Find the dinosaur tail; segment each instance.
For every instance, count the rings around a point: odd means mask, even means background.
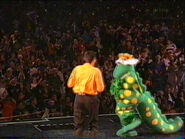
[[[160,109],[159,109],[157,104],[154,99],[151,95],[150,92],[147,92],[143,94],[142,95],[140,98],[140,103],[138,105],[137,109],[141,117],[147,125],[151,127],[156,131],[162,133],[166,133],[166,134],[170,133],[174,133],[178,131],[182,128],[183,124],[183,120],[179,117],[174,118],[176,119],[171,119],[167,120],[166,116],[162,114]]]

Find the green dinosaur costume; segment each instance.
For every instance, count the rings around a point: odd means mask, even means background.
[[[145,123],[153,129],[158,132],[167,134],[170,133],[174,133],[180,130],[183,125],[183,120],[179,117],[174,118],[176,119],[171,119],[167,120],[166,116],[162,114],[160,109],[159,109],[157,104],[149,91],[148,92],[146,86],[142,83],[142,79],[139,75],[139,73],[135,71],[135,66],[138,62],[137,58],[136,60],[132,55],[125,53],[127,54],[119,54],[119,59],[116,61],[117,65],[114,71],[113,75],[115,79],[114,80],[111,86],[110,91],[113,96],[114,94],[114,97],[116,101],[116,114],[119,116],[122,127],[121,129],[116,132],[117,136],[124,137],[131,136],[135,136],[137,135],[137,131],[133,130],[137,127],[144,121]]]

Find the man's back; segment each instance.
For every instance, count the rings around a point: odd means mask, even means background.
[[[91,64],[87,63],[86,64],[78,66],[74,69],[68,82],[68,87],[73,87],[73,91],[78,94],[81,94],[96,95],[99,93],[97,92],[102,92],[104,89],[104,85],[101,71],[97,68],[93,67]]]

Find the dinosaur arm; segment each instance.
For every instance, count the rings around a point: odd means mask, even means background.
[[[111,85],[110,87],[110,91],[111,95],[114,95],[116,99],[119,99],[119,92],[122,88],[123,81],[120,79],[115,79]]]

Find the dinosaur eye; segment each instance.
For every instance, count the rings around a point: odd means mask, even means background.
[[[117,65],[120,65],[121,63],[122,62],[117,62]]]

